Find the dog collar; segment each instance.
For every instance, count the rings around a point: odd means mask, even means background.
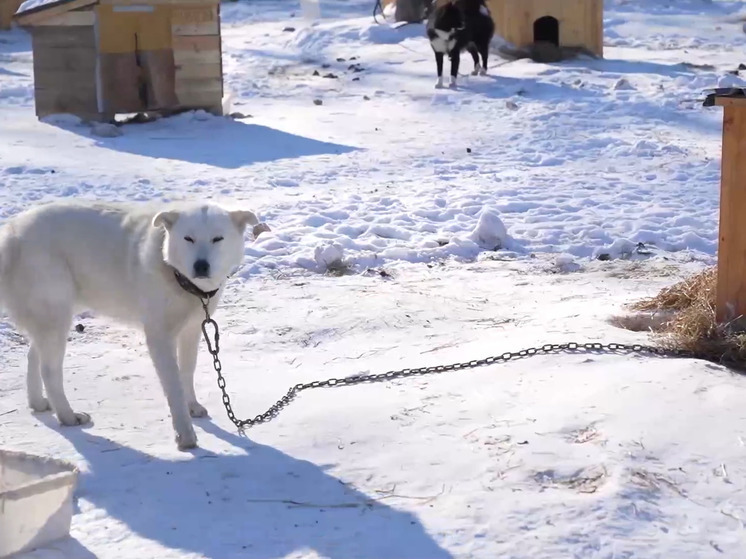
[[[210,299],[217,294],[220,288],[210,291],[205,291],[199,288],[185,276],[176,269],[172,268],[176,280],[180,287],[187,292],[198,297],[203,300]]]

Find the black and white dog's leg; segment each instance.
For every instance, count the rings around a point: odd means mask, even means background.
[[[459,67],[460,59],[460,49],[455,49],[450,53],[451,65],[451,71],[450,82],[449,87],[453,89],[457,88],[457,79]]]
[[[472,57],[474,62],[474,69],[472,73],[475,76],[480,74],[482,69],[480,65],[479,58],[479,51],[475,45],[472,44],[468,46],[468,50]]]
[[[480,75],[486,75],[488,66],[489,43],[488,41],[487,45],[482,47],[480,52],[482,59],[482,66],[480,70]]]
[[[443,88],[443,67],[444,55],[442,52],[434,51],[436,62],[438,80],[435,86],[438,90],[439,89]]]

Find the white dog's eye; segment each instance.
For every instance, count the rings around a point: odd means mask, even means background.
[[[217,243],[223,240],[225,238],[221,236],[217,236],[212,239],[212,243]]]
[[[194,241],[195,242],[193,238],[189,236],[185,236],[184,239],[186,241],[190,243],[194,244]]]

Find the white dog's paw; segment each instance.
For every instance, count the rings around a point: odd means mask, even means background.
[[[189,407],[190,416],[194,418],[199,418],[208,416],[208,412],[206,408],[196,401],[189,403],[188,407]]]
[[[197,438],[195,433],[192,429],[192,431],[184,435],[177,434],[175,438],[179,450],[187,450],[192,449],[197,447]]]
[[[47,398],[43,397],[28,400],[29,406],[34,412],[41,413],[46,412],[51,410],[51,406]]]
[[[58,419],[61,425],[66,426],[74,426],[85,425],[91,421],[91,416],[84,412],[74,412],[70,415],[58,415]]]

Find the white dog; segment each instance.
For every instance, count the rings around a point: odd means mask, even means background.
[[[0,231],[0,304],[30,341],[27,377],[28,404],[38,413],[52,408],[61,425],[79,425],[91,420],[87,414],[73,412],[63,389],[63,361],[67,339],[76,307],[88,308],[124,322],[136,324],[144,330],[148,348],[168,402],[179,449],[195,448],[197,441],[190,417],[204,416],[208,412],[196,399],[193,381],[204,313],[197,293],[211,293],[209,308],[214,313],[228,274],[242,261],[244,253],[243,235],[246,226],[259,224],[256,215],[250,211],[228,211],[213,205],[191,205],[165,208],[165,212],[151,206],[67,203],[54,203],[30,210],[11,219]]]

